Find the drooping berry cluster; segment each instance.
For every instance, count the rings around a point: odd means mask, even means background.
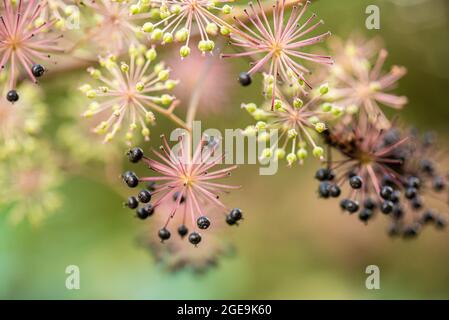
[[[379,129],[374,125],[368,125],[363,128],[359,126],[351,129],[347,127],[333,128],[336,130],[327,132],[327,142],[330,147],[337,150],[343,157],[342,161],[329,159],[328,166],[317,171],[315,176],[320,182],[318,192],[321,198],[340,197],[343,187],[347,187],[349,194],[340,201],[340,208],[350,214],[358,213],[359,220],[366,222],[372,219],[377,211],[390,217],[391,223],[389,235],[401,235],[405,237],[412,237],[417,235],[425,225],[432,223],[439,228],[443,227],[446,223],[443,217],[428,209],[423,200],[429,192],[428,180],[432,180],[432,190],[440,192],[445,188],[445,182],[441,175],[428,174],[432,171],[432,162],[424,157],[417,151],[422,149],[414,147],[416,142],[412,137],[408,136],[404,138],[400,132],[394,129],[386,130]]]

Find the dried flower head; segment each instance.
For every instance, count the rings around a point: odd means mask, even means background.
[[[56,169],[57,167],[54,162],[54,154],[50,153],[46,145],[40,143],[32,154],[16,154],[16,157],[10,161],[4,161],[0,167],[0,208],[9,214],[10,220],[14,223],[18,223],[26,217],[32,224],[39,224],[44,218],[53,213],[61,206],[62,200],[58,190],[61,182],[61,178]]]
[[[237,224],[242,218],[242,212],[238,209],[229,209],[219,199],[220,193],[226,193],[230,190],[238,187],[215,182],[218,180],[229,176],[231,171],[236,169],[236,165],[222,169],[214,169],[221,163],[223,156],[216,153],[218,144],[215,140],[211,140],[204,137],[199,143],[192,156],[189,151],[190,141],[186,140],[181,136],[176,150],[169,147],[166,137],[162,136],[163,145],[160,147],[161,153],[155,150],[153,152],[160,160],[155,160],[144,156],[142,150],[138,148],[131,149],[128,154],[130,161],[135,162],[142,160],[152,170],[160,175],[156,176],[138,178],[135,173],[128,171],[122,175],[123,180],[129,187],[134,188],[143,182],[150,183],[149,187],[140,191],[137,196],[128,198],[127,206],[132,209],[137,209],[137,217],[144,219],[158,211],[158,206],[171,204],[175,201],[171,211],[165,217],[165,221],[158,233],[161,240],[167,240],[172,236],[168,227],[176,215],[181,216],[177,221],[181,221],[177,230],[181,237],[187,236],[190,243],[196,245],[203,239],[199,231],[208,229],[211,224],[210,212],[205,210],[214,208],[214,212],[223,214],[223,218],[230,225]]]
[[[422,199],[424,189],[422,186],[423,180],[418,173],[412,172],[409,168],[409,162],[418,155],[411,148],[410,136],[403,137],[400,131],[394,129],[386,130],[380,129],[374,124],[368,124],[364,126],[341,126],[336,130],[328,132],[327,141],[331,147],[339,151],[343,156],[343,160],[335,160],[329,159],[329,166],[316,171],[316,177],[320,182],[318,191],[321,198],[339,197],[343,191],[342,188],[347,184],[349,188],[349,194],[340,203],[341,209],[352,214],[358,212],[359,219],[366,222],[372,219],[377,211],[389,217],[392,222],[389,232],[391,236],[400,235],[407,237],[416,236],[425,224],[429,222],[427,217],[429,212],[424,206]]]
[[[84,0],[83,4],[90,8],[93,15],[95,25],[87,31],[86,39],[95,46],[99,47],[109,53],[118,54],[122,53],[128,49],[131,45],[137,46],[141,41],[143,34],[140,28],[140,23],[145,19],[150,17],[150,13],[132,14],[129,9],[128,1],[100,0]]]
[[[220,219],[214,221],[214,232],[207,235],[207,241],[203,242],[201,246],[197,247],[193,246],[183,237],[173,237],[169,242],[162,242],[153,235],[158,232],[158,228],[165,223],[166,217],[171,214],[176,203],[175,199],[170,203],[167,201],[164,205],[160,205],[152,218],[151,224],[147,226],[139,237],[139,244],[148,250],[155,260],[165,268],[168,272],[175,272],[183,270],[190,270],[195,273],[199,274],[203,274],[218,264],[221,258],[231,255],[233,251],[233,246],[220,236],[226,222]],[[183,216],[178,214],[173,217],[172,225],[182,225]],[[214,208],[205,208],[204,210],[208,212],[214,212]]]
[[[336,64],[332,69],[332,74],[329,82],[332,89],[332,93],[329,97],[332,101],[337,102],[347,108],[355,111],[361,109],[362,116],[383,128],[389,127],[389,121],[385,116],[380,107],[381,104],[396,109],[401,109],[407,102],[406,96],[397,96],[388,92],[396,87],[398,80],[406,74],[406,68],[394,65],[388,73],[383,72],[383,67],[388,54],[386,50],[381,49],[374,64],[369,60],[364,57],[359,57],[351,55],[344,59],[340,58],[341,63],[336,59]],[[348,68],[348,59],[353,68]]]
[[[40,131],[46,116],[46,105],[41,102],[41,93],[38,87],[28,84],[23,84],[19,87],[22,94],[22,99],[14,105],[7,101],[3,94],[0,98],[0,159],[4,159],[19,153],[17,152],[33,151],[35,146],[35,137]],[[5,86],[4,91],[8,91]]]
[[[15,6],[11,1],[4,1],[0,9],[1,14],[0,19],[0,60],[1,72],[8,73],[8,91],[6,96],[9,102],[15,102],[19,100],[19,95],[16,90],[17,82],[20,69],[24,70],[32,81],[37,83],[37,78],[42,77],[46,70],[44,66],[38,63],[40,61],[49,61],[51,53],[55,53],[63,51],[58,46],[58,40],[60,36],[54,35],[51,30],[57,20],[44,20],[40,18],[40,14],[47,5],[46,1],[31,0],[27,1],[19,0]]]
[[[288,19],[284,22],[286,0],[276,1],[273,11],[273,21],[271,25],[259,0],[257,1],[258,11],[249,3],[250,12],[244,11],[253,28],[244,23],[238,18],[234,18],[240,29],[232,29],[231,38],[232,44],[245,50],[241,53],[231,54],[223,54],[222,57],[251,57],[256,62],[246,74],[241,74],[240,82],[245,86],[248,82],[247,77],[259,71],[265,71],[264,90],[266,95],[272,97],[272,109],[274,105],[274,101],[277,96],[277,86],[279,81],[290,84],[299,84],[301,89],[305,93],[304,83],[309,89],[313,88],[304,75],[311,72],[298,61],[302,60],[311,61],[317,63],[329,65],[333,63],[331,57],[303,52],[304,48],[320,42],[330,36],[330,32],[309,38],[304,38],[324,23],[321,21],[315,22],[317,16],[314,14],[301,25],[300,21],[311,2],[294,6]]]
[[[274,112],[269,108],[258,108],[254,103],[244,104],[241,107],[245,109],[258,121],[255,125],[247,127],[244,132],[247,135],[257,135],[257,140],[267,141],[271,140],[271,135],[275,133],[277,137],[275,144],[262,151],[261,157],[264,159],[274,158],[280,160],[285,158],[289,166],[291,166],[298,161],[301,165],[309,154],[309,147],[311,147],[313,156],[322,160],[324,159],[324,149],[317,144],[315,135],[323,133],[327,128],[326,122],[339,117],[342,113],[342,109],[329,103],[321,103],[323,98],[328,93],[327,85],[322,85],[320,89],[308,96],[298,97],[294,98],[292,102],[279,93],[280,98],[274,100]]]
[[[161,19],[158,23],[147,22],[142,26],[142,30],[150,35],[151,42],[172,43],[174,40],[184,44],[180,49],[180,56],[183,58],[189,56],[191,50],[189,46],[194,26],[198,28],[200,36],[200,40],[197,45],[198,49],[203,53],[210,52],[214,49],[216,43],[210,38],[215,36],[219,33],[226,35],[230,33],[230,29],[224,21],[215,15],[215,13],[229,14],[232,8],[227,3],[234,0],[219,0],[215,1],[203,0],[140,0],[138,4],[131,6],[131,12],[136,13],[148,10]]]
[[[177,81],[169,79],[170,71],[162,62],[152,66],[152,62],[156,59],[157,54],[154,48],[147,49],[143,46],[136,47],[131,46],[129,50],[130,63],[118,62],[116,56],[110,55],[99,59],[102,69],[89,68],[87,72],[102,85],[95,88],[88,84],[81,86],[81,90],[88,98],[94,100],[83,115],[85,117],[101,116],[107,114],[95,129],[98,134],[105,134],[104,142],[111,141],[120,130],[125,126],[127,130],[125,136],[127,143],[132,144],[135,131],[140,127],[140,132],[145,140],[149,140],[150,132],[148,126],[155,123],[154,111],[169,117],[182,126],[182,121],[172,114],[176,105],[173,95],[166,93],[175,87]],[[106,69],[106,75],[101,71]]]

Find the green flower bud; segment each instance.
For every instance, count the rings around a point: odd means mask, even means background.
[[[151,34],[151,39],[155,41],[159,41],[162,38],[163,34],[162,30],[158,28],[157,28],[153,30]]]
[[[221,35],[226,36],[228,36],[231,32],[232,31],[228,28],[224,26],[223,25],[220,29],[220,31]]]
[[[303,102],[300,98],[295,98],[293,102],[294,109],[295,108],[297,108],[298,109],[302,107],[304,103]]]
[[[324,149],[321,147],[317,146],[315,147],[314,147],[313,151],[313,155],[317,158],[322,158],[324,154]]]
[[[154,29],[154,27],[153,23],[149,22],[147,22],[142,26],[142,30],[147,33],[151,33]]]
[[[297,161],[297,156],[293,153],[289,153],[286,158],[287,161],[290,166],[295,162]]]
[[[182,28],[175,33],[175,37],[176,41],[181,42],[182,42],[186,41],[189,33],[188,29],[184,28]]]
[[[180,49],[180,55],[183,59],[184,58],[190,55],[190,48],[187,46],[182,46]]]
[[[167,34],[166,32],[163,36],[163,42],[165,43],[169,43],[173,42],[173,36],[172,34],[167,32]]]
[[[307,158],[308,154],[307,150],[305,148],[301,148],[297,151],[297,155],[298,159],[303,160]]]

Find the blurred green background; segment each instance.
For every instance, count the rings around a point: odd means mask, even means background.
[[[326,202],[318,199],[315,192],[316,186],[313,176],[318,164],[310,161],[303,167],[283,168],[274,176],[258,176],[258,166],[243,166],[231,177],[232,183],[244,185],[242,189],[225,198],[227,204],[243,208],[246,219],[240,227],[226,229],[221,237],[235,245],[235,253],[219,260],[218,266],[201,275],[185,270],[171,274],[145,250],[136,245],[136,237],[142,230],[142,224],[151,224],[151,220],[142,222],[132,218],[128,210],[122,208],[123,196],[105,182],[81,175],[70,175],[61,188],[65,201],[63,207],[37,228],[25,222],[13,227],[0,211],[0,298],[7,299],[284,299],[324,298],[353,299],[449,298],[449,232],[427,230],[415,241],[392,240],[385,234],[386,222],[379,218],[365,227],[356,218],[341,214],[335,201]],[[440,131],[442,147],[447,147],[449,110],[447,95],[449,80],[449,8],[446,0],[349,0],[343,1],[319,0],[311,8],[326,22],[325,27],[344,39],[357,30],[369,37],[381,35],[390,54],[387,63],[407,66],[409,73],[400,83],[398,93],[409,96],[410,103],[401,114],[401,121],[423,129]],[[251,118],[239,107],[241,102],[262,102],[258,85],[243,89],[234,81],[235,75],[247,66],[232,64],[228,71],[232,80],[228,102],[214,111],[199,114],[203,124],[213,128],[244,127],[251,124]],[[63,99],[69,87],[78,85],[76,75],[72,81],[51,80],[44,84],[52,110],[64,108]],[[381,14],[381,30],[365,30],[365,7],[371,4],[379,5]],[[365,268],[370,264],[379,265],[381,274],[381,290],[365,289]],[[65,268],[69,265],[78,265],[81,271],[81,290],[67,290]],[[159,124],[152,137],[157,137],[159,132],[169,132],[173,126],[159,117]]]

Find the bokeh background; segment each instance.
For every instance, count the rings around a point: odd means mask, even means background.
[[[143,231],[150,230],[151,220],[139,221],[121,205],[126,192],[117,176],[99,179],[85,171],[67,173],[59,190],[64,198],[63,207],[37,227],[25,221],[17,225],[9,223],[6,213],[0,212],[0,298],[7,299],[311,299],[319,298],[356,299],[414,299],[449,298],[449,231],[426,230],[416,241],[391,240],[385,233],[386,225],[382,219],[376,219],[366,227],[357,218],[342,214],[334,201],[328,202],[318,199],[313,176],[318,164],[309,160],[304,167],[281,168],[276,176],[258,176],[258,166],[242,166],[231,179],[233,183],[243,185],[242,189],[226,197],[225,202],[244,209],[245,221],[237,228],[229,228],[220,234],[220,241],[233,244],[234,249],[219,259],[217,265],[200,274],[187,268],[177,272],[169,272],[164,264],[158,263],[148,250],[139,245],[137,239]],[[449,86],[449,3],[445,0],[319,0],[311,8],[326,22],[325,27],[344,39],[357,31],[369,37],[381,36],[390,55],[387,63],[407,66],[409,73],[400,83],[398,92],[409,97],[410,103],[400,115],[401,122],[410,123],[421,129],[439,131],[441,148],[447,148],[449,109],[447,94]],[[218,71],[230,80],[219,89],[208,93],[212,100],[203,99],[199,116],[205,126],[222,129],[244,127],[252,123],[251,118],[239,107],[241,102],[261,102],[260,87],[241,88],[235,80],[236,76],[246,65],[232,63]],[[52,117],[45,132],[51,139],[59,118],[66,116],[67,98],[79,84],[79,74],[73,71],[70,77],[50,77],[43,84]],[[371,4],[379,5],[381,13],[381,30],[365,30],[365,7]],[[81,290],[67,290],[65,286],[65,267],[76,264],[81,269]],[[381,290],[365,289],[365,268],[370,264],[378,265],[381,272]],[[173,130],[172,125],[159,117],[159,123],[152,135]],[[171,53],[166,50],[164,55],[169,58]],[[155,138],[145,148],[159,140]],[[112,155],[109,161],[118,161]]]

